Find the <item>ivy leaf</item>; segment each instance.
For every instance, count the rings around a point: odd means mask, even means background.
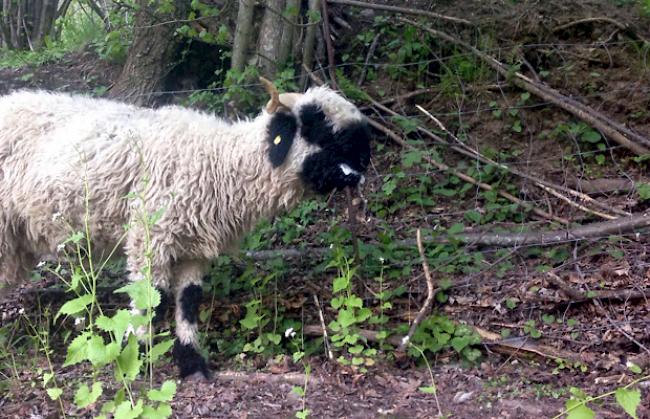
[[[87,307],[93,300],[93,295],[87,294],[69,301],[64,304],[60,309],[55,317],[55,321],[60,315],[68,315],[77,313],[81,311]]]
[[[152,389],[147,392],[147,397],[152,401],[156,401],[163,402],[172,400],[176,392],[176,383],[171,380],[166,380],[162,385],[160,390]]]
[[[76,393],[74,399],[75,404],[79,408],[84,408],[96,402],[102,393],[102,382],[94,382],[92,386],[92,392],[86,384],[81,384]]]
[[[638,418],[636,412],[641,400],[641,395],[639,389],[628,389],[620,388],[616,390],[615,395],[616,400],[621,407],[632,417],[636,419]]]

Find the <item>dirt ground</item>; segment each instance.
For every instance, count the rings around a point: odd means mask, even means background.
[[[470,276],[452,278],[448,302],[435,308],[455,320],[497,333],[510,330],[514,347],[527,346],[526,351],[483,344],[481,361],[476,365],[461,365],[451,354],[434,359],[431,368],[437,390],[437,398],[418,389],[431,385],[430,370],[412,360],[397,362],[383,360],[363,374],[317,355],[311,357],[305,406],[315,418],[431,418],[441,413],[446,418],[550,418],[562,412],[572,386],[597,396],[638,379],[627,367],[629,360],[642,367],[646,375],[650,367],[650,258],[645,237],[628,236],[609,243],[614,251],[588,251],[603,243],[593,241],[577,245],[553,271],[564,281],[555,282],[537,268],[541,259],[514,249],[513,266],[503,275],[492,270],[499,257],[494,249],[484,271]],[[544,82],[650,137],[650,64],[647,52],[640,52],[629,45],[630,36],[650,40],[650,18],[643,18],[633,6],[622,7],[607,1],[559,2],[525,2],[505,7],[502,1],[442,2],[439,12],[465,17],[488,29],[500,24],[499,43],[538,44],[524,54],[532,67],[550,72]],[[579,147],[546,135],[568,119],[564,112],[541,100],[527,104],[523,117],[528,136],[514,136],[511,128],[492,116],[493,101],[504,106],[513,105],[522,92],[506,86],[502,80],[488,86],[466,86],[470,99],[466,103],[433,94],[419,102],[436,115],[450,115],[446,123],[457,123],[475,145],[511,152],[509,163],[562,185],[587,188],[596,181],[648,181],[647,166],[633,165],[626,151],[608,144],[612,164],[600,166],[585,163]],[[255,371],[232,360],[212,359],[214,377],[206,382],[180,382],[173,404],[175,418],[222,417],[251,418],[290,417],[303,408],[303,400],[290,390],[304,384],[304,370],[295,366],[260,365]],[[0,95],[19,87],[88,93],[109,87],[120,68],[100,62],[92,51],[73,54],[41,68],[0,69]],[[37,369],[46,367],[42,357],[31,352],[33,368],[24,368],[7,374],[6,392],[0,395],[0,418],[59,418],[60,407],[49,399],[40,385]],[[417,208],[407,208],[381,219],[401,231],[424,222],[431,229],[463,219],[463,212],[475,205],[482,212],[481,203],[442,201],[434,213],[424,214]],[[35,295],[52,283],[42,283],[16,291],[11,300],[0,303],[4,325],[21,310],[35,310]],[[536,202],[545,202],[555,213],[576,222],[596,220],[573,207],[549,198],[522,181],[520,194]],[[611,207],[635,213],[648,209],[631,190],[607,189],[595,197]],[[383,177],[398,160],[389,153],[375,153],[367,187],[369,192],[381,190]],[[638,294],[623,293],[598,301],[572,298],[558,285],[563,283],[579,289],[627,290]],[[52,355],[58,378],[73,383],[90,373],[81,367],[61,368],[65,349]],[[629,25],[628,34],[602,21],[553,32],[558,25],[592,16],[604,16]],[[611,397],[591,406],[600,418],[619,418],[625,415]],[[637,416],[650,419],[650,379],[638,383],[643,398]],[[367,87],[371,93],[383,87],[389,95],[409,92],[410,87],[394,83]],[[377,235],[379,220],[369,220],[361,229],[361,237],[370,240]],[[77,411],[70,400],[63,401],[69,417],[92,417],[97,411]],[[422,302],[422,284],[414,284],[413,278],[407,278],[416,305]],[[171,365],[158,371],[155,380],[160,383],[177,375]],[[543,338],[530,340],[527,321],[534,319]],[[304,237],[312,237],[329,226],[326,220],[308,228]],[[286,283],[289,290],[299,286],[304,273],[298,265],[296,275]],[[562,156],[575,152],[577,163],[568,165]],[[585,367],[555,361],[563,355]],[[379,143],[396,151],[396,146],[381,138]],[[570,327],[563,321],[545,321],[550,318],[575,321]],[[394,107],[404,109],[414,104],[406,101]],[[445,157],[452,163],[459,158],[451,153]],[[410,2],[426,8],[432,2]],[[505,308],[514,300],[517,309]]]

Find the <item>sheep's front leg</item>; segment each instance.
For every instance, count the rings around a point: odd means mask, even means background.
[[[185,378],[209,378],[209,371],[206,361],[199,352],[197,324],[202,293],[202,277],[205,269],[204,264],[197,262],[186,262],[177,266],[174,271],[175,278],[177,282],[176,295],[176,309],[175,314],[177,339],[173,349],[173,357],[180,370],[180,377]]]

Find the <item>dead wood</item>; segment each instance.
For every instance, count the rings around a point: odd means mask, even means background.
[[[423,245],[422,244],[421,233],[420,229],[417,229],[416,236],[417,245],[420,256],[422,260],[422,264],[427,286],[427,297],[421,308],[415,318],[409,329],[407,335],[403,337],[400,344],[397,349],[398,352],[404,352],[417,328],[421,322],[431,310],[431,309],[436,291],[434,287],[434,283],[430,271]]]
[[[637,34],[629,24],[625,24],[614,19],[609,17],[602,16],[600,17],[592,17],[575,20],[558,26],[552,29],[553,33],[559,32],[570,28],[576,26],[585,24],[596,23],[603,23],[612,25],[618,28],[630,38],[636,40],[647,42],[644,38]]]
[[[631,214],[609,206],[596,200],[585,194],[572,189],[543,180],[538,176],[534,176],[497,162],[484,156],[477,150],[472,149],[454,135],[436,118],[430,113],[417,104],[417,108],[431,119],[461,147],[451,145],[432,132],[424,129],[418,129],[423,132],[438,142],[450,146],[453,150],[477,159],[483,163],[493,165],[515,175],[530,181],[537,186],[549,193],[584,211],[605,219],[615,219],[616,217],[611,215],[602,213],[588,208],[571,200],[565,196],[558,193],[558,190],[571,195],[582,201],[588,202],[593,205],[610,212],[623,216],[629,216]]]
[[[483,329],[476,326],[472,326],[482,339],[481,343],[491,350],[509,355],[520,355],[524,353],[534,354],[551,359],[565,359],[574,362],[580,362],[582,361],[579,355],[575,353],[559,349],[546,345],[541,344],[529,337],[524,337],[502,338],[501,335]]]
[[[650,140],[638,134],[598,112],[564,95],[558,91],[542,83],[536,82],[520,73],[512,74],[508,68],[491,56],[479,50],[466,42],[441,31],[430,28],[408,19],[398,17],[398,20],[426,31],[435,36],[462,47],[472,52],[501,75],[519,87],[567,111],[600,131],[609,138],[639,155],[650,154]]]
[[[327,53],[328,61],[328,71],[333,89],[338,90],[336,81],[336,77],[335,68],[336,70],[335,55],[334,48],[332,42],[332,37],[330,31],[329,19],[329,15],[327,1],[322,1],[321,6],[322,6],[323,20],[323,31]]]
[[[571,286],[557,275],[549,271],[547,280],[551,283],[559,288],[566,296],[570,298],[570,303],[582,303],[594,300],[607,300],[624,301],[644,299],[650,299],[650,290],[632,289],[602,290],[592,290],[585,292],[579,290]]]
[[[465,19],[444,15],[424,10],[395,6],[385,5],[381,4],[367,3],[359,1],[349,0],[327,0],[329,3],[360,7],[363,8],[379,10],[414,15],[430,17],[430,18],[444,20],[456,23],[459,23],[467,25],[472,25],[472,22]]]
[[[507,192],[500,190],[496,190],[497,194],[513,203],[521,206],[527,210],[544,219],[550,220],[564,225],[568,225],[569,221],[561,217],[556,216],[538,208],[518,198]],[[422,158],[440,170],[451,174],[466,182],[470,183],[486,191],[496,191],[491,185],[478,181],[470,176],[456,170],[423,154]],[[408,143],[392,131],[381,124],[371,119],[368,119],[369,124],[376,129],[382,132],[388,137],[398,144],[405,148],[412,150],[417,150],[417,148]]]
[[[635,184],[631,179],[625,178],[612,178],[590,179],[569,178],[569,183],[579,190],[586,194],[597,194],[620,193],[627,193],[635,189]]]
[[[362,70],[357,83],[358,86],[362,86],[365,80],[366,74],[367,74],[367,70],[370,60],[374,54],[377,47],[378,43],[381,33],[378,33],[374,38],[368,50]]]
[[[247,373],[232,371],[222,371],[214,374],[214,378],[218,381],[224,381],[250,384],[260,382],[275,384],[287,383],[298,386],[303,386],[305,383],[307,378],[304,373],[286,373],[282,374],[262,373],[258,372],[254,373]],[[316,376],[310,375],[309,380],[310,383],[316,383],[320,381]]]

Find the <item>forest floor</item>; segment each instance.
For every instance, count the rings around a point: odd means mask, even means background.
[[[624,386],[648,373],[650,366],[650,262],[646,234],[617,236],[566,244],[558,249],[526,246],[504,249],[467,245],[466,252],[483,251],[486,268],[471,274],[445,274],[448,300],[434,308],[453,320],[499,334],[507,330],[516,346],[481,344],[482,356],[477,364],[467,365],[449,352],[433,357],[430,371],[415,359],[398,362],[382,358],[365,372],[330,361],[321,354],[312,355],[305,399],[291,391],[294,386],[303,387],[304,368],[290,363],[258,361],[256,367],[231,359],[212,358],[215,375],[209,382],[180,382],[173,404],[174,417],[291,417],[306,406],[313,417],[386,418],[429,418],[441,411],[446,418],[549,418],[562,413],[573,386],[594,397]],[[520,70],[532,78],[543,74],[544,82],[650,138],[650,56],[632,37],[650,40],[650,18],[640,17],[639,10],[626,1],[530,2],[504,7],[500,1],[459,1],[437,12],[465,17],[487,31],[499,25],[498,45],[519,46],[530,67]],[[462,97],[445,94],[441,85],[433,85],[427,94],[390,103],[391,108],[401,114],[426,120],[413,106],[420,104],[479,150],[491,150],[510,165],[535,176],[588,193],[599,202],[620,211],[640,213],[649,207],[636,191],[633,183],[648,182],[647,165],[619,146],[598,138],[592,144],[572,117],[546,100],[522,96],[522,91],[495,77],[461,84]],[[437,197],[434,207],[390,201],[391,209],[377,217],[370,202],[366,221],[358,227],[361,240],[373,241],[386,223],[396,231],[396,239],[408,239],[413,227],[435,228],[466,221],[470,210],[495,221],[476,228],[484,232],[520,225],[548,228],[548,220],[524,216],[519,224],[507,215],[500,219],[476,192],[462,199]],[[0,95],[19,87],[101,94],[119,74],[119,67],[104,63],[88,50],[42,66],[0,70]],[[29,360],[10,357],[12,368],[1,370],[6,378],[0,388],[0,417],[17,418],[60,417],[60,407],[48,398],[39,381],[47,361],[34,349]],[[544,193],[527,180],[511,179],[502,183],[518,196],[574,223],[585,224],[603,220]],[[379,133],[364,194],[370,199],[382,193],[387,178],[403,161],[399,148]],[[46,300],[50,281],[18,290],[10,301],[0,302],[4,325],[21,310],[37,310],[44,301],[34,296],[42,292]],[[393,81],[377,69],[377,78],[363,86],[370,96],[386,98],[416,90],[418,83]],[[409,277],[393,279],[407,283],[410,295],[395,318],[411,319],[427,293],[419,271]],[[66,347],[56,338],[52,359],[58,379],[70,384],[91,373],[82,366],[62,368]],[[296,260],[290,277],[284,282],[290,299],[302,294],[302,278],[310,277],[313,282],[330,283],[330,278],[315,278]],[[602,418],[625,417],[611,396],[589,406]],[[637,381],[642,400],[637,417],[650,419],[650,379]],[[559,25],[599,15],[630,25],[627,33],[604,19],[554,31]],[[331,226],[326,219],[307,226],[302,239],[308,241]],[[156,371],[156,382],[176,377],[176,370],[170,364]],[[444,149],[440,151],[449,166],[462,167],[462,157]],[[92,417],[97,411],[77,411],[68,399],[64,406],[71,417]],[[614,298],[593,298],[587,291],[614,291]],[[437,399],[419,389],[431,385],[431,372],[437,388]],[[434,169],[428,175],[444,185],[446,176]],[[641,375],[630,372],[628,360],[645,370]],[[415,187],[406,172],[403,188]],[[459,29],[455,33],[462,38],[467,32]],[[408,2],[423,7],[430,2]],[[56,296],[53,309],[62,304]]]

